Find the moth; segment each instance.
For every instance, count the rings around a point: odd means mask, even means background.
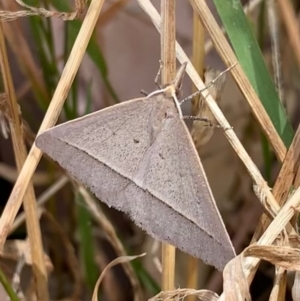
[[[186,67],[186,63],[181,66],[175,79],[171,84],[144,97],[129,100],[48,129],[36,138],[36,146],[58,163],[106,204],[124,212],[139,226],[152,236],[162,241],[167,242],[219,269],[223,269],[226,263],[236,255],[216,205],[203,168],[188,130],[184,122],[179,102],[176,96],[180,89],[183,75]]]

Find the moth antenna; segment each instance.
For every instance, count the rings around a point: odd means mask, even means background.
[[[196,116],[184,116],[181,118],[195,121],[200,121],[206,123],[207,126],[214,127],[220,127],[222,126],[213,123],[209,118]]]
[[[159,83],[159,82],[161,78],[161,71],[163,67],[163,64],[162,60],[159,60],[159,69],[154,81],[154,82],[159,89],[161,90],[162,88],[160,84]]]
[[[204,88],[198,91],[197,91],[184,99],[180,101],[180,105],[181,105],[186,102],[192,99],[199,94],[200,94],[204,91],[210,87],[214,84],[215,84],[218,79],[230,70],[234,68],[238,63],[237,62],[231,66],[227,68],[218,75],[217,77],[210,81],[208,85]]]
[[[206,123],[206,126],[214,128],[219,128],[224,130],[225,131],[229,130],[233,130],[233,127],[222,127],[222,126],[212,122],[209,118],[197,116],[183,116],[182,118],[184,119],[196,121],[200,121]]]

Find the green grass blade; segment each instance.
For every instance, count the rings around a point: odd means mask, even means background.
[[[32,36],[35,41],[35,47],[40,66],[44,75],[44,80],[50,96],[55,89],[57,81],[59,77],[54,50],[53,37],[50,19],[45,19],[38,16],[34,16],[29,18],[29,22],[31,27],[31,32]],[[37,97],[36,98],[39,105],[42,109],[46,110],[49,100],[42,97],[37,88],[38,88],[33,81],[32,83],[33,91]],[[27,0],[26,3],[34,7],[39,7],[40,3],[35,0]]]
[[[214,3],[221,18],[225,28],[240,64],[256,92],[260,99],[273,124],[287,148],[292,141],[294,133],[291,125],[287,117],[284,109],[277,94],[276,89],[268,71],[261,52],[252,30],[244,13],[240,0],[214,0]]]
[[[159,293],[161,290],[161,288],[160,287],[152,277],[145,269],[140,261],[131,261],[131,265],[132,265],[142,285],[151,295],[155,295]]]
[[[107,67],[104,57],[99,46],[94,38],[92,37],[87,48],[87,53],[97,67],[102,77],[104,83],[108,91],[114,100],[115,102],[119,102],[117,95],[114,90],[108,78],[108,74]],[[75,40],[81,26],[82,22],[78,20],[74,20],[69,22],[69,32],[70,38],[73,44]],[[52,0],[52,3],[57,10],[62,11],[70,11],[69,5],[64,2],[60,0]]]
[[[92,233],[92,218],[90,213],[85,206],[85,202],[82,195],[78,191],[76,194],[76,203],[78,222],[78,227],[80,239],[80,243],[79,246],[80,250],[81,262],[83,263],[85,278],[87,284],[92,291],[99,275],[99,270],[98,272],[97,266],[94,260],[95,256],[94,251],[94,243]]]
[[[11,301],[20,301],[16,293],[9,282],[2,270],[0,268],[0,282],[5,290],[8,296]]]
[[[271,182],[272,170],[272,163],[274,159],[274,154],[271,150],[270,148],[270,144],[266,137],[262,132],[261,134],[261,141],[262,153],[264,161],[264,176],[266,180],[270,186],[274,186]],[[262,2],[259,7],[259,13],[258,20],[257,33],[256,33],[258,44],[261,49],[263,49],[264,45],[264,38],[267,25],[266,19],[265,16],[266,7],[265,2]]]
[[[103,55],[96,41],[92,35],[92,37],[87,48],[87,53],[93,62],[94,62],[98,69],[102,77],[104,83],[108,91],[116,103],[117,101],[118,103],[118,98],[108,79],[108,72],[106,63]],[[69,33],[70,37],[74,44],[74,42],[81,26],[81,22],[79,20],[75,20],[70,23]]]

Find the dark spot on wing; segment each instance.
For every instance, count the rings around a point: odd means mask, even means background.
[[[159,152],[159,156],[162,157],[160,158],[164,160],[165,159],[163,155],[160,153]]]
[[[134,143],[136,143],[136,144],[140,142],[138,139],[133,139]]]

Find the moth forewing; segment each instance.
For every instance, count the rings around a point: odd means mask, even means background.
[[[215,203],[203,168],[187,128],[179,113],[178,108],[171,98],[165,96],[164,89],[151,94],[145,98],[140,98],[124,102],[60,125],[46,131],[37,137],[36,145],[87,187],[102,201],[111,206],[128,214],[133,221],[151,235],[160,240],[173,244],[178,248],[220,269],[235,255],[233,248]]]

